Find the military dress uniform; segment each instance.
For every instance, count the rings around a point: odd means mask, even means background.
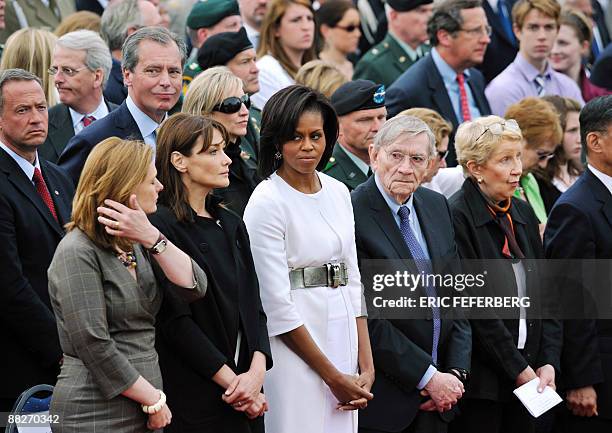
[[[341,118],[346,115],[356,111],[375,109],[384,107],[385,99],[385,86],[371,81],[360,79],[343,84],[334,93],[331,98],[331,102],[337,114]],[[351,191],[367,180],[372,173],[366,162],[351,154],[340,142],[336,142],[332,155],[322,172],[345,184]]]
[[[228,16],[240,15],[239,6],[236,0],[199,0],[193,6],[187,18],[186,24],[188,28],[193,30],[212,27]],[[188,87],[192,80],[200,73],[204,70],[198,63],[198,50],[194,49],[186,63],[183,70],[183,82],[182,95],[185,97]]]
[[[375,46],[364,55],[357,64],[353,75],[353,79],[366,79],[383,84],[387,87],[391,85],[396,79],[419,59],[430,51],[430,47],[424,44],[419,47],[417,53],[421,52],[414,61],[400,45],[388,32],[382,42]]]
[[[243,151],[247,153],[250,159],[255,163],[257,162],[259,151],[259,143],[261,124],[261,110],[252,105],[249,109],[249,118],[246,135],[241,142],[241,147]]]

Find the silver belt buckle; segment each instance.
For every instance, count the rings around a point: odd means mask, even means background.
[[[340,286],[341,280],[341,267],[339,263],[328,263],[325,265],[327,268],[328,283],[329,287],[336,288]]]

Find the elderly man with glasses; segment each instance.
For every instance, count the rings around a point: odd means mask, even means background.
[[[359,433],[401,432],[405,433],[446,432],[449,420],[453,417],[453,408],[464,393],[464,382],[468,379],[472,343],[469,322],[440,316],[440,308],[435,305],[422,310],[408,309],[405,317],[384,315],[388,310],[380,310],[365,276],[371,274],[370,263],[387,263],[393,267],[385,272],[432,275],[456,272],[457,249],[448,202],[442,195],[428,189],[418,188],[437,157],[434,135],[425,122],[413,116],[400,115],[386,122],[369,147],[369,156],[374,175],[352,192],[357,250],[369,316],[368,324],[376,373],[372,393],[376,396],[359,415]],[[446,294],[444,287],[433,284],[415,288],[421,301]]]
[[[109,76],[112,64],[112,58],[107,46],[97,33],[87,30],[80,30],[63,35],[58,41],[55,48],[49,73],[54,79],[60,98],[61,102],[49,110],[49,129],[47,139],[39,150],[39,154],[42,158],[55,163],[58,159],[69,140],[75,135],[95,121],[104,117],[118,106],[103,98],[103,91]]]

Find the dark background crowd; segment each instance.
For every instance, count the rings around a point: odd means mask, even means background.
[[[612,320],[599,313],[612,309],[612,2],[608,0],[91,0],[0,0],[0,345],[0,412],[10,411],[21,392],[39,383],[56,385],[50,405],[59,422],[51,425],[53,432],[268,432],[272,433],[487,432],[612,432]],[[372,259],[412,260],[405,269],[424,274],[447,272],[448,261],[494,259],[502,263],[492,282],[497,292],[573,305],[580,317],[533,317],[519,307],[509,317],[480,320],[441,317],[439,306],[428,310],[425,318],[387,319],[367,309],[359,272]],[[564,402],[537,419],[531,416],[511,391],[535,378],[558,391]],[[567,260],[550,288],[547,272],[532,259]],[[582,290],[595,284],[604,298],[591,302]],[[599,260],[597,278],[577,260]],[[421,286],[425,297],[443,296],[442,287]]]

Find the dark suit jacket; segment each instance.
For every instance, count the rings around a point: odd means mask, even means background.
[[[419,391],[416,387],[432,361],[431,357],[433,329],[431,320],[389,320],[375,317],[372,311],[368,323],[376,374],[372,391],[375,397],[365,410],[360,411],[359,421],[360,427],[392,432],[402,431],[412,422],[422,401]],[[388,206],[376,185],[373,175],[368,180],[352,192],[351,196],[354,210],[357,251],[361,267],[364,260],[377,259],[399,260],[413,258]],[[414,204],[434,267],[440,262],[458,258],[448,204],[442,195],[424,188],[419,188],[414,194]],[[460,368],[470,371],[471,334],[468,322],[463,320],[442,320],[438,352],[438,363],[441,368]]]
[[[544,364],[551,364],[558,373],[560,368],[561,324],[554,320],[536,320],[537,315],[527,310],[527,338],[525,348],[521,351],[517,350],[519,308],[513,310],[514,318],[471,320],[473,333],[472,372],[465,398],[481,398],[505,402],[513,397],[512,391],[515,387],[515,380],[519,373],[529,365],[535,370]],[[449,199],[460,258],[472,261],[489,259],[494,272],[489,269],[486,280],[487,296],[517,296],[516,280],[510,260],[505,260],[501,252],[504,244],[504,235],[486,207],[484,199],[473,182],[467,178],[460,190]],[[538,228],[538,221],[531,207],[524,201],[512,197],[511,215],[517,242],[525,256],[526,291],[533,305],[538,305],[542,273],[534,259],[543,259],[543,250]],[[481,273],[481,269],[470,271]]]
[[[594,26],[596,26],[600,34],[603,46],[598,47],[602,53],[606,47],[610,44],[611,40],[606,21],[605,13],[603,9],[598,0],[591,0],[593,10],[593,14]],[[594,52],[592,50],[590,64],[595,62]]]
[[[487,48],[483,62],[477,67],[482,73],[487,84],[491,81],[509,65],[515,58],[518,51],[518,43],[509,38],[502,25],[499,15],[495,13],[488,2],[486,0],[481,4],[484,10],[489,24],[492,28],[491,41]],[[510,12],[516,0],[507,0],[509,12]]]
[[[93,147],[103,140],[107,138],[115,136],[124,139],[144,140],[139,129],[124,101],[118,108],[102,119],[95,122],[70,139],[64,150],[60,156],[58,161],[58,165],[65,170],[76,186],[77,183],[86,160]]]
[[[122,73],[121,62],[113,58],[111,70],[104,92],[104,97],[109,101],[120,106],[128,96],[128,91],[123,82],[123,77]]]
[[[345,184],[348,188],[351,191],[367,180],[368,178],[358,166],[353,161],[347,154],[345,150],[341,149],[341,145],[336,141],[332,155],[328,163],[323,172],[331,176]]]
[[[581,273],[581,264],[574,262],[566,266],[564,274],[569,277],[565,292],[577,291],[581,297],[580,286],[572,285],[572,280],[587,283],[595,281],[609,297],[609,290],[612,285],[609,262],[612,257],[612,196],[605,186],[588,168],[569,190],[565,192],[557,201],[551,212],[547,223],[544,240],[546,257],[550,259],[607,259],[609,264],[599,263],[597,275],[588,274],[588,264]],[[565,320],[564,331],[561,386],[566,389],[573,389],[594,384],[598,395],[598,411],[600,417],[612,420],[612,320]],[[610,315],[610,299],[596,299],[599,304],[608,306],[607,314]],[[576,302],[575,298],[570,298],[569,302]]]
[[[210,211],[218,218],[227,238],[230,249],[226,255],[234,258],[232,263],[229,259],[226,267],[220,269],[211,266],[207,256],[213,248],[218,249],[224,247],[210,244],[198,228],[198,223],[178,222],[173,213],[161,205],[151,219],[152,223],[176,245],[192,257],[206,273],[208,278],[208,290],[204,299],[188,304],[175,296],[166,296],[158,317],[158,336],[157,343],[164,382],[164,387],[174,414],[181,424],[206,426],[205,431],[250,432],[248,420],[244,414],[237,412],[220,399],[224,389],[212,381],[212,376],[225,364],[238,374],[248,371],[255,350],[261,352],[267,357],[267,368],[272,366],[265,314],[260,299],[258,282],[250,249],[250,244],[244,223],[237,215],[219,205],[220,199],[210,200]],[[229,341],[227,329],[230,318],[223,315],[224,309],[221,304],[232,298],[231,308],[236,308],[243,335],[242,352],[237,366],[234,360],[235,346]],[[222,287],[220,275],[224,273],[236,273],[237,287]],[[173,425],[167,431],[177,431]]]
[[[449,166],[456,166],[456,155],[454,145],[454,134],[459,124],[451,102],[442,78],[430,54],[419,60],[398,78],[388,90],[386,94],[386,104],[389,119],[407,108],[417,107],[429,108],[436,111],[443,117],[451,122],[454,129],[449,145],[449,153],[447,160]],[[491,115],[491,110],[484,93],[485,84],[483,76],[478,70],[471,68],[468,83],[482,116]]]
[[[47,138],[43,144],[37,151],[40,157],[54,163],[56,163],[68,142],[74,135],[74,129],[72,119],[68,107],[64,103],[60,103],[49,109],[49,128]],[[118,106],[105,100],[109,113],[118,107]]]
[[[38,194],[34,186],[10,155],[0,148],[0,245],[0,343],[3,355],[0,359],[0,371],[4,372],[0,389],[0,398],[16,399],[21,392],[34,385],[41,383],[54,384],[59,370],[59,361],[62,355],[57,334],[57,329],[48,293],[47,270],[56,248],[64,233],[62,226],[69,221],[74,190],[70,181],[58,167],[43,160],[40,161],[42,173],[53,200],[60,223],[56,221]]]

